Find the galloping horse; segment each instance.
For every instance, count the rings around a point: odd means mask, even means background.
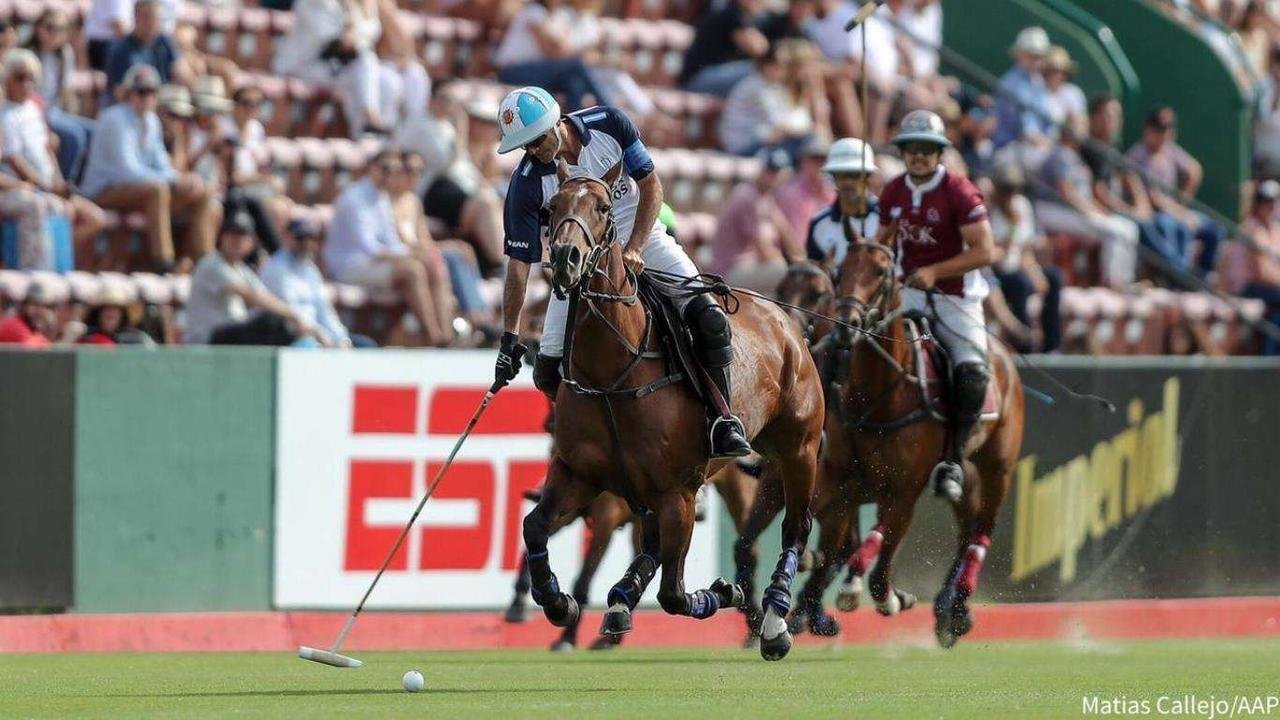
[[[836,365],[843,384],[829,400],[824,471],[834,477],[863,478],[875,495],[879,519],[850,561],[848,577],[836,605],[846,610],[855,604],[867,567],[878,557],[869,579],[870,594],[881,614],[892,615],[913,605],[916,598],[891,586],[893,558],[907,531],[916,501],[926,484],[930,470],[947,449],[948,431],[935,407],[925,370],[924,352],[898,306],[899,282],[896,275],[898,244],[896,222],[880,232],[876,240],[852,243],[840,272],[838,311],[841,320],[861,328],[859,334],[842,327],[837,331],[839,354]],[[955,509],[960,533],[957,554],[934,605],[936,638],[943,647],[950,647],[973,627],[973,618],[966,602],[976,587],[998,511],[1007,493],[1020,450],[1024,425],[1024,399],[1018,372],[1009,353],[995,344],[987,354],[994,376],[991,386],[998,395],[997,418],[985,420],[964,449],[965,495]],[[934,302],[948,302],[948,296],[934,296]]]
[[[563,627],[577,620],[580,607],[571,595],[561,592],[546,555],[546,538],[604,490],[623,497],[641,518],[642,551],[610,593],[601,632],[617,635],[631,631],[633,609],[661,563],[663,573],[657,599],[666,612],[705,619],[724,606],[741,605],[742,590],[720,578],[706,589],[685,593],[683,571],[694,522],[694,495],[706,476],[719,470],[725,462],[710,463],[703,404],[689,384],[673,381],[666,360],[656,356],[654,317],[641,302],[637,277],[625,265],[611,216],[611,195],[608,183],[589,177],[568,177],[561,167],[559,192],[549,201],[553,289],[570,295],[571,309],[566,334],[564,380],[558,391],[552,456],[542,498],[523,523],[534,597],[551,623]],[[754,447],[764,456],[769,471],[781,475],[787,509],[782,531],[783,548],[767,596],[760,654],[769,661],[784,658],[792,643],[784,621],[790,606],[790,586],[811,526],[809,509],[823,424],[822,390],[816,369],[795,325],[774,305],[747,296],[733,297],[734,402]]]
[[[812,569],[799,595],[795,609],[788,621],[790,631],[797,634],[807,628],[816,635],[833,636],[839,633],[839,623],[822,608],[822,595],[852,554],[858,536],[858,505],[874,500],[860,485],[846,476],[825,474],[820,464],[812,510],[819,525],[818,549],[802,558],[801,569]],[[832,344],[829,334],[835,325],[823,317],[834,313],[835,290],[827,268],[807,260],[791,264],[775,292],[777,299],[789,306],[788,312],[801,326],[819,367],[826,363]],[[762,612],[755,606],[753,587],[756,564],[754,548],[757,539],[781,510],[780,492],[775,483],[761,482],[746,521],[740,525],[740,535],[734,546],[736,580],[743,588],[748,602],[744,609],[747,625],[746,645],[754,644]]]
[[[633,521],[634,515],[624,499],[606,492],[596,497],[581,514],[590,531],[588,544],[578,576],[574,582],[572,595],[581,609],[588,604],[590,587],[614,536],[615,531]],[[739,468],[736,463],[730,463],[708,481],[716,488],[736,529],[741,529],[756,490],[757,480]],[[522,553],[512,600],[504,616],[506,621],[514,623],[524,622],[526,617],[526,602],[530,589],[530,583],[526,553]],[[563,652],[577,648],[579,623],[575,622],[563,628],[561,635],[550,645],[553,651]],[[622,635],[600,635],[589,647],[593,650],[609,649],[621,643]],[[638,529],[632,535],[632,542],[635,552],[640,553]]]

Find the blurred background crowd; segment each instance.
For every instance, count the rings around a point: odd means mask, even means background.
[[[0,184],[1,342],[26,344],[253,344],[337,347],[486,345],[494,342],[502,274],[502,200],[516,157],[495,154],[497,103],[513,85],[538,84],[560,97],[566,110],[611,103],[630,113],[651,150],[671,208],[667,225],[702,267],[757,290],[771,291],[789,264],[804,259],[810,219],[835,199],[831,178],[820,171],[833,140],[862,137],[877,149],[873,190],[904,170],[888,141],[905,112],[927,107],[944,117],[953,146],[943,158],[949,170],[974,177],[986,195],[1002,253],[988,315],[1008,341],[1025,352],[1209,354],[1280,352],[1267,330],[1280,312],[1280,3],[1273,0],[1149,0],[1212,47],[1254,100],[1253,170],[1237,211],[1223,215],[1195,201],[1205,177],[1202,161],[1179,145],[1179,114],[1170,106],[1144,107],[1138,141],[1123,145],[1123,99],[1077,86],[1078,62],[1047,29],[1032,25],[986,40],[1007,49],[1007,64],[998,80],[948,74],[944,6],[939,0],[889,0],[854,34],[843,30],[860,5],[848,0],[214,0],[0,0]],[[535,331],[546,288],[531,295],[528,331]]]

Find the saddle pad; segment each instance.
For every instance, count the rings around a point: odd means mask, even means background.
[[[680,314],[668,298],[657,290],[656,286],[648,280],[645,274],[641,273],[639,280],[639,295],[643,305],[652,318],[653,328],[660,342],[659,346],[666,355],[667,372],[681,372],[685,379],[704,402],[707,400],[694,350],[692,337]]]
[[[922,340],[919,344],[917,354],[918,375],[921,379],[926,390],[928,403],[937,411],[947,417],[951,417],[952,407],[949,389],[950,380],[949,363],[944,349],[931,338]],[[981,419],[985,421],[999,419],[1000,400],[999,391],[996,381],[988,382],[982,409]]]

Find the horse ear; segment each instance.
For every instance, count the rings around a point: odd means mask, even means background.
[[[897,246],[899,225],[899,219],[894,219],[888,225],[881,228],[877,234],[876,242],[887,246],[896,250]]]
[[[622,164],[620,161],[607,171],[602,178],[608,187],[612,188],[614,184],[622,173]]]
[[[569,169],[566,162],[562,159],[557,160],[556,168],[556,172],[558,180],[558,184],[562,184],[569,178]]]

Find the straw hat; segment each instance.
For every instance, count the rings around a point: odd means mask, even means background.
[[[166,84],[160,88],[158,98],[160,108],[164,111],[183,118],[189,118],[194,116],[196,109],[191,100],[191,95],[188,89],[184,86],[172,84]]]
[[[196,80],[193,96],[195,106],[201,113],[210,114],[226,114],[232,111],[234,104],[228,96],[225,84],[221,78],[216,76],[204,76]]]
[[[1050,47],[1045,60],[1045,70],[1055,70],[1064,72],[1069,75],[1074,75],[1077,70],[1077,66],[1066,49],[1060,46],[1055,46]]]

